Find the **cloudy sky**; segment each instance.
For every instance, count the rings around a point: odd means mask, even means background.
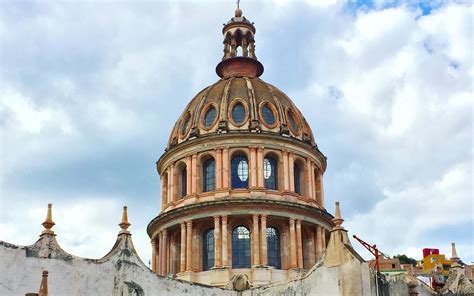
[[[171,128],[188,101],[200,90],[218,79],[214,69],[222,55],[222,24],[232,16],[235,8],[233,1],[207,2],[78,2],[35,2],[1,1],[0,6],[0,117],[1,137],[0,240],[23,245],[33,244],[41,232],[48,202],[52,202],[57,238],[66,251],[79,256],[98,258],[106,254],[115,241],[122,205],[127,204],[135,246],[144,262],[148,262],[151,251],[145,225],[158,214],[160,204],[159,185],[155,162],[163,152]],[[450,242],[456,242],[458,253],[465,262],[474,262],[473,239],[474,206],[473,201],[473,7],[467,2],[410,2],[273,1],[241,2],[244,13],[257,27],[257,55],[265,67],[263,79],[285,91],[300,108],[312,127],[319,147],[329,159],[325,179],[326,206],[332,213],[334,201],[340,200],[347,230],[379,246],[388,255],[403,253],[420,260],[422,247],[434,247],[450,255]],[[366,259],[371,255],[353,243]]]

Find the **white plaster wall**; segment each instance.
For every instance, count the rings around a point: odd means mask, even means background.
[[[236,295],[235,292],[163,278],[156,275],[140,262],[136,262],[136,258],[132,255],[129,263],[121,262],[123,254],[117,253],[104,262],[100,263],[82,258],[74,257],[70,260],[41,258],[35,257],[26,257],[25,249],[21,247],[13,248],[1,243],[0,248],[0,295],[4,296],[13,295],[25,295],[25,293],[38,292],[40,284],[42,270],[48,270],[49,295],[53,296],[66,295],[123,295],[128,295],[128,288],[123,281],[133,281],[142,287],[146,295],[208,295],[221,296]]]

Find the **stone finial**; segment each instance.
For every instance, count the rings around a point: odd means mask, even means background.
[[[120,233],[125,233],[129,234],[130,232],[127,230],[130,225],[131,225],[128,221],[127,206],[123,206],[122,220],[120,224],[119,225],[121,229]]]
[[[48,205],[47,215],[45,220],[42,224],[45,229],[42,233],[41,235],[48,234],[54,235],[54,231],[51,230],[51,229],[55,224],[52,219],[52,205],[50,202]]]
[[[339,202],[335,202],[335,215],[332,221],[335,225],[336,226],[332,229],[343,229],[343,227],[341,226],[344,221],[341,216]]]
[[[450,260],[454,262],[458,262],[460,258],[458,257],[455,244],[453,241],[451,244],[452,250],[452,252]]]
[[[43,271],[42,274],[42,278],[38,295],[41,296],[47,296],[48,294],[48,271]]]

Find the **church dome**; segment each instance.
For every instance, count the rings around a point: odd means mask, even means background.
[[[316,145],[312,132],[305,118],[288,96],[274,86],[253,75],[239,75],[227,74],[223,78],[199,92],[189,103],[177,121],[172,131],[168,145],[168,149],[187,140],[218,133],[268,133],[295,138],[314,146]]]

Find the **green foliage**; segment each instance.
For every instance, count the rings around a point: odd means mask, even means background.
[[[416,266],[417,262],[418,261],[414,259],[407,256],[403,254],[402,255],[398,255],[394,256],[394,258],[398,258],[401,264],[410,264],[414,266]]]

